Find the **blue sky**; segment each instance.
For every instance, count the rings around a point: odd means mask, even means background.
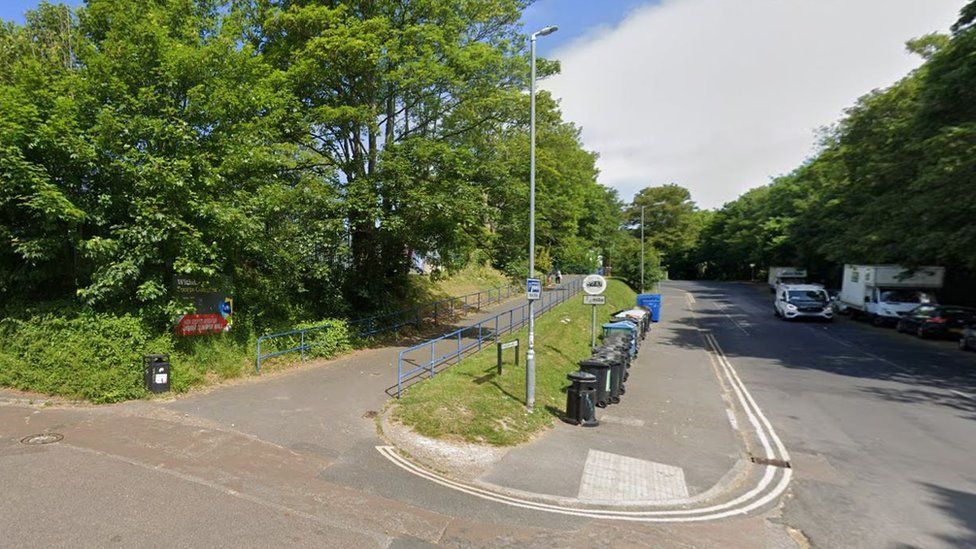
[[[539,53],[544,55],[588,33],[611,27],[623,20],[630,11],[644,4],[653,3],[657,0],[539,0],[526,11],[523,19],[526,31],[530,32],[550,24],[560,25],[560,31],[539,41]],[[22,22],[24,12],[38,5],[40,0],[0,0],[0,18]],[[69,5],[81,5],[83,0],[62,0]]]

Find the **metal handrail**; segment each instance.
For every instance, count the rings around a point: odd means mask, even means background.
[[[402,395],[404,381],[424,372],[428,373],[428,378],[435,376],[436,367],[453,359],[460,361],[464,353],[477,346],[480,351],[485,341],[497,342],[500,336],[513,332],[528,323],[528,302],[518,307],[497,314],[471,325],[440,336],[400,351],[397,360],[397,399]],[[540,316],[578,293],[582,288],[582,279],[575,279],[560,287],[545,291],[535,313]],[[430,348],[430,360],[404,371],[404,363],[414,363],[406,355],[423,349]],[[437,342],[453,340],[453,347],[448,353],[437,354]],[[465,344],[463,334],[477,329],[477,338]],[[507,323],[501,322],[507,318]]]
[[[356,329],[356,336],[367,337],[398,330],[407,325],[419,325],[429,319],[436,323],[442,318],[454,318],[458,313],[467,314],[471,309],[480,310],[483,306],[499,303],[521,291],[521,287],[515,283],[467,294],[443,299],[418,306],[347,321],[348,327]],[[331,327],[327,324],[295,329],[261,336],[257,339],[255,368],[256,372],[260,372],[262,362],[266,359],[294,352],[301,352],[301,359],[305,360],[305,352],[315,346],[306,342],[306,333]],[[266,341],[299,335],[299,344],[285,349],[262,354],[262,345]]]

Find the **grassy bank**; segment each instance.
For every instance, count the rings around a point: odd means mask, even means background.
[[[511,363],[511,350],[507,353],[502,375],[496,375],[496,350],[492,346],[437,375],[412,387],[395,406],[394,417],[425,436],[504,446],[524,442],[541,430],[551,425],[565,406],[566,374],[577,369],[577,362],[589,355],[591,306],[583,305],[581,297],[575,297],[539,318],[536,324],[536,407],[532,415],[526,412],[524,406],[525,384],[524,355],[518,368]],[[603,323],[609,313],[635,304],[635,293],[621,281],[612,280],[607,290],[607,305],[598,308],[598,323]],[[503,339],[519,339],[524,353],[526,333],[524,329]]]
[[[254,375],[256,332],[245,323],[240,321],[230,333],[216,335],[179,338],[168,332],[160,333],[137,316],[88,312],[77,310],[57,313],[46,310],[0,320],[0,386],[99,403],[108,403],[148,397],[142,383],[142,357],[146,354],[168,354],[172,363],[171,390],[177,393],[231,379]],[[445,297],[498,286],[508,282],[502,274],[488,267],[476,266],[463,270],[454,276],[436,280],[418,276],[413,283],[416,287],[415,302],[404,302],[406,307]],[[376,343],[354,341],[344,320],[327,319],[283,328],[328,325],[327,329],[309,332],[304,342],[315,346],[305,354],[309,359],[337,357],[360,344]],[[290,368],[300,363],[300,353],[291,353],[264,362],[261,368],[265,372]],[[297,336],[293,340],[283,339],[267,342],[261,350],[265,353],[299,344]]]

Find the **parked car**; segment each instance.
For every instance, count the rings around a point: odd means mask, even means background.
[[[959,346],[961,350],[967,351],[976,351],[976,326],[970,325],[963,329],[963,332],[959,340]]]
[[[976,323],[976,309],[972,308],[946,305],[924,304],[911,310],[897,322],[897,331],[905,333],[912,333],[919,337],[961,337],[965,328]]]
[[[832,321],[834,312],[830,306],[828,294],[821,285],[805,284],[791,285],[781,284],[777,286],[774,307],[775,314],[782,319],[789,320],[800,318],[811,318]]]

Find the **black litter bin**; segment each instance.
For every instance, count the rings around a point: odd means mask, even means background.
[[[168,355],[145,355],[143,372],[144,376],[144,383],[147,390],[153,393],[162,393],[170,390],[170,373],[171,367]]]
[[[593,357],[579,362],[579,367],[581,371],[594,375],[596,378],[596,389],[594,399],[597,406],[604,407],[610,403],[611,373],[611,366],[609,361],[600,357]]]
[[[582,425],[586,427],[594,427],[598,425],[595,413],[595,396],[597,380],[596,376],[580,371],[569,373],[566,377],[572,382],[567,391],[567,397],[566,414],[563,421],[576,425]]]

